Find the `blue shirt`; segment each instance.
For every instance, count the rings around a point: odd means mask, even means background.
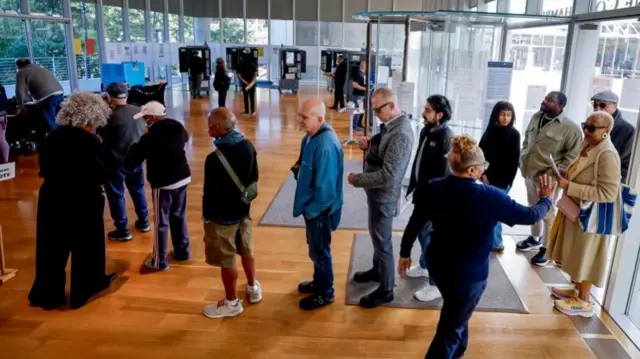
[[[303,215],[308,218],[314,218],[329,209],[334,213],[342,208],[343,202],[343,175],[344,157],[342,148],[336,134],[326,122],[320,129],[327,129],[312,136],[305,135],[301,142],[301,156],[293,209],[293,217]]]
[[[430,181],[417,199],[414,210],[403,236],[400,255],[405,258],[410,256],[412,246],[419,232],[429,220],[433,223],[433,231],[427,253],[428,270],[442,277],[460,282],[476,282],[486,280],[488,276],[489,256],[493,242],[493,230],[497,223],[501,222],[511,226],[518,224],[523,225],[531,225],[543,219],[553,204],[549,198],[542,198],[534,208],[520,205],[498,189],[478,182],[473,179],[450,176]]]

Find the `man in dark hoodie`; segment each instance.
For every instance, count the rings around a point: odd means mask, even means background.
[[[168,238],[170,230],[174,249],[173,254],[174,259],[178,261],[188,260],[190,256],[189,236],[187,226],[186,215],[187,186],[191,181],[191,174],[189,165],[186,158],[185,146],[189,136],[183,125],[179,122],[173,119],[166,118],[166,111],[164,106],[158,102],[152,101],[143,106],[134,119],[143,118],[149,127],[147,133],[142,136],[139,142],[132,146],[125,160],[125,169],[132,170],[146,160],[147,164],[147,178],[152,188],[152,197],[154,213],[154,240],[153,257],[145,261],[144,265],[149,269],[158,270],[165,270],[169,268],[168,257]]]
[[[132,198],[138,219],[135,223],[135,227],[142,232],[147,232],[151,230],[148,220],[148,214],[147,203],[144,190],[144,172],[140,164],[131,171],[124,170],[124,160],[131,146],[139,141],[144,131],[144,122],[133,117],[141,111],[139,107],[127,104],[128,91],[127,84],[113,82],[106,87],[107,99],[112,110],[106,126],[99,131],[103,146],[104,156],[104,162],[107,172],[107,181],[105,185],[105,191],[108,199],[111,215],[117,230],[108,233],[108,239],[119,241],[130,241],[133,237],[127,226],[128,220],[126,213],[125,196],[125,184]]]
[[[191,95],[195,99],[201,98],[201,84],[204,76],[205,70],[205,64],[203,59],[200,55],[199,51],[194,50],[191,55],[189,62],[189,75]]]

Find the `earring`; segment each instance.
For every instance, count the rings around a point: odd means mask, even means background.
[[[606,139],[608,137],[608,133],[604,133],[602,136],[603,139]]]

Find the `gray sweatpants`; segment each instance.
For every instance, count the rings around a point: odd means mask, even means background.
[[[153,257],[152,263],[155,268],[165,267],[168,263],[168,237],[170,232],[174,250],[174,258],[181,260],[188,259],[190,255],[190,246],[186,218],[187,185],[174,189],[152,189],[154,238]]]

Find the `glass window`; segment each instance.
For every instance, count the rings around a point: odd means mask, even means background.
[[[270,20],[270,30],[269,34],[270,38],[270,42],[272,46],[281,46],[279,45],[289,46],[293,45],[293,20]]]
[[[31,13],[36,14],[42,15],[57,16],[61,16],[63,11],[62,10],[62,0],[30,0]]]
[[[31,20],[32,32],[32,44],[35,63],[40,65],[46,68],[53,73],[60,82],[69,81],[69,68],[67,58],[64,28],[63,23],[40,20]]]
[[[0,38],[0,53],[2,53],[2,57],[0,60],[0,82],[5,88],[8,97],[13,97],[15,94],[15,87],[16,73],[15,60],[19,58],[29,57],[29,54],[26,42],[25,29],[25,21],[11,18],[0,18],[0,31],[4,34]]]
[[[342,37],[343,28],[342,23],[334,22],[320,22],[320,45],[324,47],[342,47],[343,44]]]
[[[226,44],[245,44],[244,27],[244,20],[239,18],[222,18],[223,33],[223,37],[222,42]]]
[[[313,21],[295,21],[295,32],[295,41],[297,46],[318,46],[318,23]]]
[[[210,33],[211,41],[212,43],[219,44],[221,40],[221,31],[220,20],[216,19],[212,19],[210,24],[211,34]]]
[[[21,0],[3,0],[1,1],[0,2],[0,12],[3,12],[16,13],[21,11]]]
[[[130,40],[132,42],[146,42],[144,11],[130,8],[128,16],[129,16]]]
[[[189,16],[184,16],[184,41],[187,43],[192,43],[195,41],[194,22],[194,18]]]
[[[71,7],[73,34],[74,40],[80,40],[80,44],[81,48],[74,50],[80,90],[100,91],[100,66],[97,36],[96,6],[95,2],[87,1],[81,2],[71,2]]]
[[[105,42],[124,42],[123,21],[123,17],[122,8],[117,6],[103,5],[103,12],[105,32]]]
[[[152,36],[151,41],[153,42],[165,42],[164,35],[164,17],[162,12],[150,11],[151,31]]]
[[[168,15],[169,19],[169,42],[173,43],[175,42],[179,42],[180,37],[179,36],[179,15],[174,14],[170,14]]]
[[[246,43],[253,45],[267,45],[269,40],[268,27],[268,21],[263,19],[246,19],[247,25],[247,39]]]

